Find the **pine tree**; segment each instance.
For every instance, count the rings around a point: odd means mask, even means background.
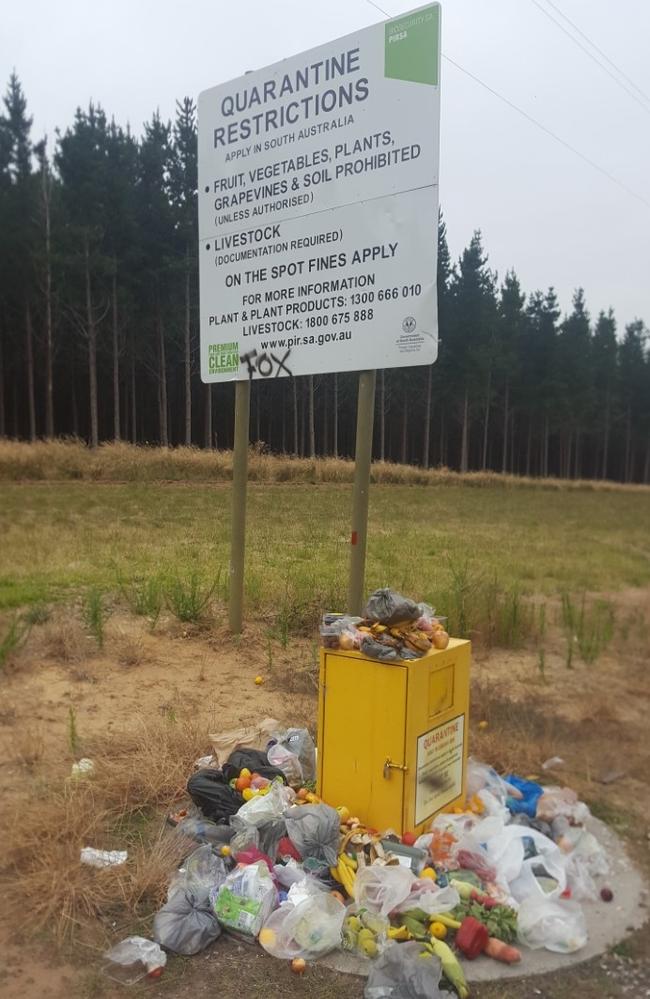
[[[596,445],[596,459],[594,465],[594,476],[606,479],[608,475],[612,414],[617,374],[617,353],[616,324],[611,307],[606,315],[602,310],[598,317],[594,331],[592,350],[595,402],[594,425],[598,428],[600,440]]]
[[[498,351],[497,364],[499,380],[503,386],[503,421],[501,471],[506,473],[508,465],[508,440],[512,416],[511,407],[511,388],[519,376],[521,349],[526,330],[525,297],[521,290],[520,284],[514,270],[507,272],[504,282],[501,288],[498,313]]]

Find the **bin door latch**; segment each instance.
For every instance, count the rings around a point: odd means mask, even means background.
[[[398,770],[404,773],[408,772],[408,766],[405,764],[401,764],[395,763],[391,761],[390,757],[387,757],[384,763],[383,770],[383,776],[385,780],[390,778],[390,769]]]

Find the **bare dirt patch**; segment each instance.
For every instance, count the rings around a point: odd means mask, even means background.
[[[45,624],[34,627],[25,646],[15,654],[2,679],[2,707],[0,713],[0,783],[5,801],[17,804],[55,774],[63,782],[74,758],[123,738],[125,753],[145,724],[163,719],[181,727],[190,716],[206,735],[196,750],[210,751],[208,733],[267,716],[315,727],[317,692],[315,678],[316,654],[312,639],[292,638],[286,647],[261,624],[249,627],[238,641],[233,640],[222,625],[184,625],[162,618],[153,632],[146,622],[115,607],[107,621],[104,647],[99,650],[76,610],[58,608]],[[650,591],[632,590],[610,595],[619,621],[631,621],[627,632],[621,632],[594,665],[586,666],[578,658],[568,670],[561,631],[555,625],[548,630],[543,674],[539,667],[538,650],[474,652],[471,745],[473,754],[502,768],[571,785],[591,804],[595,814],[616,826],[644,870],[650,870],[649,837],[650,791],[647,780],[650,751],[647,729],[648,702],[646,628],[650,615]],[[223,941],[193,960],[172,960],[162,982],[130,991],[132,995],[198,996],[218,993],[222,996],[362,996],[360,982],[311,967],[306,980],[294,980],[285,966],[254,949]],[[10,912],[3,928],[0,993],[8,999],[32,999],[45,993],[55,998],[119,995],[97,973],[103,938],[118,931],[107,918],[93,944],[55,951],[43,936],[16,943]],[[540,994],[549,998],[646,995],[649,945],[642,933],[622,952],[570,975],[499,987],[478,986],[476,996],[521,997]],[[543,763],[555,755],[564,760],[556,769],[544,772]],[[71,745],[71,717],[74,721],[76,746]]]

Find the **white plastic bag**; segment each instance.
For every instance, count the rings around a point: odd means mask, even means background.
[[[107,977],[126,985],[133,984],[149,974],[166,965],[167,957],[158,943],[139,936],[131,936],[121,941],[103,955],[107,963],[103,969]]]
[[[555,786],[546,788],[536,804],[536,818],[549,823],[560,816],[567,818],[574,825],[584,824],[591,815],[588,806],[579,800],[576,792],[571,789]]]
[[[560,953],[572,953],[582,948],[587,943],[587,931],[583,911],[579,904],[566,900],[542,899],[531,896],[522,903],[518,913],[518,939],[520,943],[532,949],[544,948],[550,951]]]
[[[279,909],[272,913],[259,934],[259,941],[263,948],[274,957],[285,960],[301,957],[307,959],[314,959],[325,955],[340,945],[342,927],[346,912],[345,906],[329,893],[318,890],[315,894],[308,895],[295,905],[289,900],[282,904]]]
[[[273,820],[281,817],[284,811],[291,803],[295,797],[292,791],[283,784],[280,778],[272,783],[269,794],[255,796],[241,806],[236,814],[237,822],[231,820],[230,824],[236,828],[242,828],[241,822],[251,826],[259,827]]]
[[[409,893],[403,902],[396,907],[398,911],[404,912],[414,908],[420,908],[429,915],[449,912],[459,905],[461,899],[456,889],[450,885],[440,888],[436,883],[429,879],[417,879],[412,885]]]
[[[412,872],[407,868],[400,865],[392,866],[386,866],[375,864],[368,867],[362,868],[357,874],[354,887],[355,899],[360,907],[367,908],[370,912],[386,916],[401,905],[409,894],[416,879]]]
[[[235,868],[215,895],[211,893],[215,913],[220,923],[231,930],[243,932],[246,936],[256,937],[276,904],[276,890],[268,867],[264,861]]]
[[[469,757],[467,768],[467,799],[477,795],[483,803],[486,813],[490,815],[501,815],[505,818],[507,814],[506,800],[509,794],[509,789],[507,784],[497,773],[494,769]]]

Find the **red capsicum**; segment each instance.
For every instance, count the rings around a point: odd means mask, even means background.
[[[455,944],[465,957],[472,960],[479,956],[484,951],[489,939],[489,933],[486,926],[474,917],[469,916],[464,918],[458,931],[455,938]]]
[[[481,894],[479,891],[473,890],[470,895],[470,899],[487,909],[491,909],[499,905],[499,902],[489,896]]]

